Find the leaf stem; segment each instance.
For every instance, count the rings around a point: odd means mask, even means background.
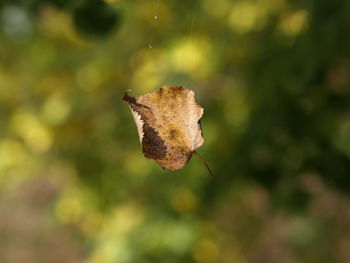
[[[213,178],[213,173],[211,169],[209,167],[207,163],[203,157],[204,156],[200,155],[197,151],[192,152],[200,159],[207,169],[211,177]]]

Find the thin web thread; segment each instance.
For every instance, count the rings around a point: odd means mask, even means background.
[[[190,32],[189,39],[193,38],[192,37],[194,26],[197,14],[197,9],[198,3],[196,0],[193,12],[191,21]]]
[[[184,86],[185,82],[185,77],[181,75],[186,72],[186,66],[187,61],[185,56],[183,56],[183,62],[181,68],[179,69],[179,73],[177,77],[175,77],[174,81],[175,83],[171,85],[177,85]],[[189,41],[190,42],[193,36],[193,34],[197,17],[198,1],[195,1],[194,8],[192,14],[191,22],[190,26],[190,30],[187,41]],[[155,0],[155,8],[152,25],[152,29],[151,32],[155,27],[156,23],[158,22],[159,16],[159,12],[160,4],[161,0]],[[154,34],[150,32],[150,36],[148,44],[148,48],[151,49],[154,47]],[[179,84],[174,84],[177,83]]]
[[[155,0],[156,3],[154,4],[156,5],[155,8],[155,13],[153,17],[153,21],[152,25],[153,29],[155,25],[158,20],[159,17],[158,16],[159,9],[160,3],[161,0]],[[153,44],[152,33],[151,36],[150,40],[148,44],[148,46],[151,50],[153,48]]]
[[[194,29],[197,16],[198,2],[199,1],[195,1],[194,8],[192,14],[190,27],[190,31],[187,40],[189,42],[192,40],[193,36]],[[181,86],[185,86],[185,84],[184,77],[181,77],[181,72],[186,72],[186,70],[185,70],[187,65],[186,62],[187,62],[185,56],[183,56],[184,58],[184,62],[180,70],[180,76],[178,76],[178,82],[179,82]],[[181,78],[183,79],[181,82]]]

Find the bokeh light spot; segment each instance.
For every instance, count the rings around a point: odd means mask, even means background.
[[[145,93],[149,92],[153,90],[157,87],[158,88],[169,68],[169,66],[163,54],[156,50],[157,49],[152,49],[152,56],[148,56],[144,54],[140,53],[139,56],[134,58],[137,62],[140,59],[141,64],[138,65],[132,77],[131,82],[131,89],[141,93]]]
[[[15,6],[7,6],[2,10],[1,17],[1,22],[4,32],[8,34],[13,40],[19,42],[27,39],[32,35],[33,27],[28,15],[25,10],[19,7]]]
[[[52,125],[59,125],[63,123],[67,118],[71,110],[71,105],[59,94],[52,94],[48,99],[43,106],[42,111],[42,115],[43,117],[47,122],[48,123]]]
[[[12,116],[11,123],[12,130],[19,136],[23,138],[31,150],[38,153],[43,153],[49,150],[53,142],[53,134],[38,120],[36,116],[30,113],[17,113]]]
[[[196,207],[197,203],[197,198],[189,189],[180,187],[182,188],[180,188],[175,189],[175,190],[171,196],[171,203],[175,210],[177,210],[179,213],[184,214],[193,212]]]
[[[225,16],[227,14],[231,3],[227,0],[204,0],[203,3],[203,7],[206,12],[212,16],[218,18]],[[212,7],[215,6],[215,8]]]
[[[196,245],[194,250],[193,252],[193,256],[196,262],[201,263],[208,263],[219,262],[220,256],[219,248],[218,247],[214,241],[209,239],[201,239]]]
[[[98,233],[100,229],[103,222],[103,218],[100,214],[96,212],[92,212],[85,216],[81,225],[81,228],[82,232],[88,236],[92,237]]]
[[[301,10],[294,12],[284,15],[279,23],[278,28],[285,34],[289,36],[293,36],[297,35],[303,31],[307,28],[308,22],[309,13],[305,10]]]
[[[266,10],[261,6],[256,3],[248,1],[239,1],[232,6],[228,21],[228,22],[232,29],[240,33],[244,33],[250,31],[255,28],[263,26],[265,22],[266,14]]]
[[[69,44],[83,48],[88,46],[89,42],[79,37],[74,28],[71,17],[66,12],[61,12],[52,6],[48,5],[49,6],[44,6],[41,12],[41,16],[39,17],[40,21],[39,23],[42,33],[51,39],[62,43]]]
[[[15,140],[10,139],[6,139],[1,141],[0,142],[0,171],[3,169],[8,168],[21,163],[25,161],[28,157],[21,143]]]
[[[193,38],[192,40],[184,40],[180,41],[174,45],[173,49],[171,49],[169,54],[170,56],[169,58],[173,69],[177,70],[177,71],[189,74],[194,74],[200,77],[205,76],[211,71],[214,65],[213,64],[215,61],[211,55],[212,53],[212,49],[209,42],[205,39],[198,39]]]
[[[68,224],[72,224],[77,223],[80,221],[82,214],[82,204],[80,199],[75,197],[65,197],[58,202],[56,206],[56,214],[59,220],[64,223]]]
[[[143,218],[143,211],[138,205],[129,203],[128,204],[122,205],[117,208],[113,211],[112,211],[110,216],[106,222],[105,221],[104,227],[102,231],[103,236],[108,237],[113,237],[123,235],[129,231],[137,225],[142,222]]]

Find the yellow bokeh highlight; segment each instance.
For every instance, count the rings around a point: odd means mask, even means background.
[[[171,196],[171,203],[174,209],[178,211],[179,213],[184,214],[190,213],[194,211],[197,205],[198,201],[197,197],[188,189],[186,188],[181,187],[176,189],[175,190]]]
[[[137,53],[130,59],[129,64],[136,69],[135,70],[131,80],[130,88],[140,94],[150,92],[156,88],[160,88],[162,80],[163,80],[169,68],[167,61],[163,54],[155,49],[151,50],[142,50]]]
[[[43,34],[58,42],[62,42],[73,45],[83,48],[88,46],[89,42],[86,41],[79,37],[73,25],[72,18],[68,13],[59,10],[55,8],[51,5],[46,5],[41,9],[39,21],[40,20],[39,24]]]
[[[99,213],[95,212],[91,212],[87,214],[86,214],[82,221],[81,225],[81,229],[84,234],[90,237],[94,237],[99,231],[102,225],[103,221],[103,217]]]
[[[170,52],[170,58],[172,69],[176,70],[180,72],[188,73],[192,73],[201,76],[206,75],[212,68],[210,63],[214,62],[211,60],[212,49],[209,42],[205,39],[194,39],[192,38],[178,42]]]
[[[28,157],[28,156],[23,147],[21,143],[15,140],[11,139],[7,139],[0,141],[0,171],[4,169],[9,168],[13,166],[18,165],[24,162]]]
[[[101,232],[103,236],[108,237],[118,237],[123,235],[141,222],[143,218],[143,209],[133,204],[129,203],[124,205],[117,207],[105,221],[104,227]]]
[[[82,187],[77,188],[73,184],[62,196],[57,202],[55,208],[55,213],[57,218],[61,223],[68,224],[72,224],[76,225],[85,236],[91,238],[96,237],[100,232],[103,222],[104,218],[102,214],[98,211],[94,205],[95,201],[95,197],[89,189],[81,189]],[[62,173],[67,173],[66,177],[67,176],[75,176],[75,169],[68,164],[57,163],[54,167],[60,169],[58,175],[63,176]],[[69,178],[74,180],[70,182],[75,181],[75,178]]]
[[[127,247],[125,240],[114,240],[110,239],[105,241],[102,246],[99,247],[95,250],[93,252],[88,261],[90,263],[108,263],[125,262],[129,262],[131,261],[127,259],[130,257],[130,252]]]
[[[77,223],[81,220],[83,209],[83,205],[81,201],[78,197],[70,196],[62,199],[57,203],[55,211],[58,218],[61,222],[68,224],[72,224]]]
[[[88,262],[93,263],[111,263],[118,262],[129,257],[129,251],[127,247],[126,241],[126,237],[127,233],[139,225],[143,221],[144,215],[144,210],[138,205],[134,203],[124,203],[126,204],[117,207],[107,215],[105,216],[102,227],[97,238],[98,242],[97,248],[95,249],[90,257]]]
[[[196,245],[193,251],[193,257],[197,263],[209,263],[220,262],[220,253],[219,249],[217,245],[213,240],[209,239],[201,239]]]
[[[41,113],[44,120],[48,123],[52,125],[58,125],[63,123],[67,118],[68,117],[71,110],[71,106],[63,96],[59,94],[52,94],[45,102],[42,109],[42,113]]]
[[[219,18],[224,16],[227,15],[229,9],[231,4],[229,0],[204,0],[203,3],[203,9],[210,15],[214,17]],[[216,6],[215,7],[215,8],[212,7]]]
[[[105,2],[111,4],[117,3],[123,0],[102,0]]]
[[[300,10],[295,12],[289,13],[283,16],[280,21],[278,25],[279,30],[283,32],[285,34],[289,36],[293,36],[297,35],[302,32],[307,28],[308,24],[309,13],[305,10]]]
[[[263,26],[266,18],[266,12],[265,8],[257,3],[252,2],[248,1],[239,1],[232,6],[230,13],[228,17],[228,22],[232,29],[240,33],[244,33],[252,30],[259,27]]]
[[[22,113],[16,113],[12,116],[11,121],[11,128],[18,136],[22,137],[28,146],[33,152],[42,153],[47,152],[52,145],[53,141],[53,136],[49,129],[40,122],[36,116],[30,113],[20,112]]]

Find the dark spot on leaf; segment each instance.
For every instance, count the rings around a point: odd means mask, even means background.
[[[146,123],[143,125],[143,129],[144,135],[142,141],[142,149],[145,157],[153,159],[163,159],[166,155],[166,150],[167,148],[164,142],[158,134],[158,132],[156,131]]]
[[[169,138],[171,139],[175,139],[177,135],[177,131],[174,129],[173,129],[169,131]]]

